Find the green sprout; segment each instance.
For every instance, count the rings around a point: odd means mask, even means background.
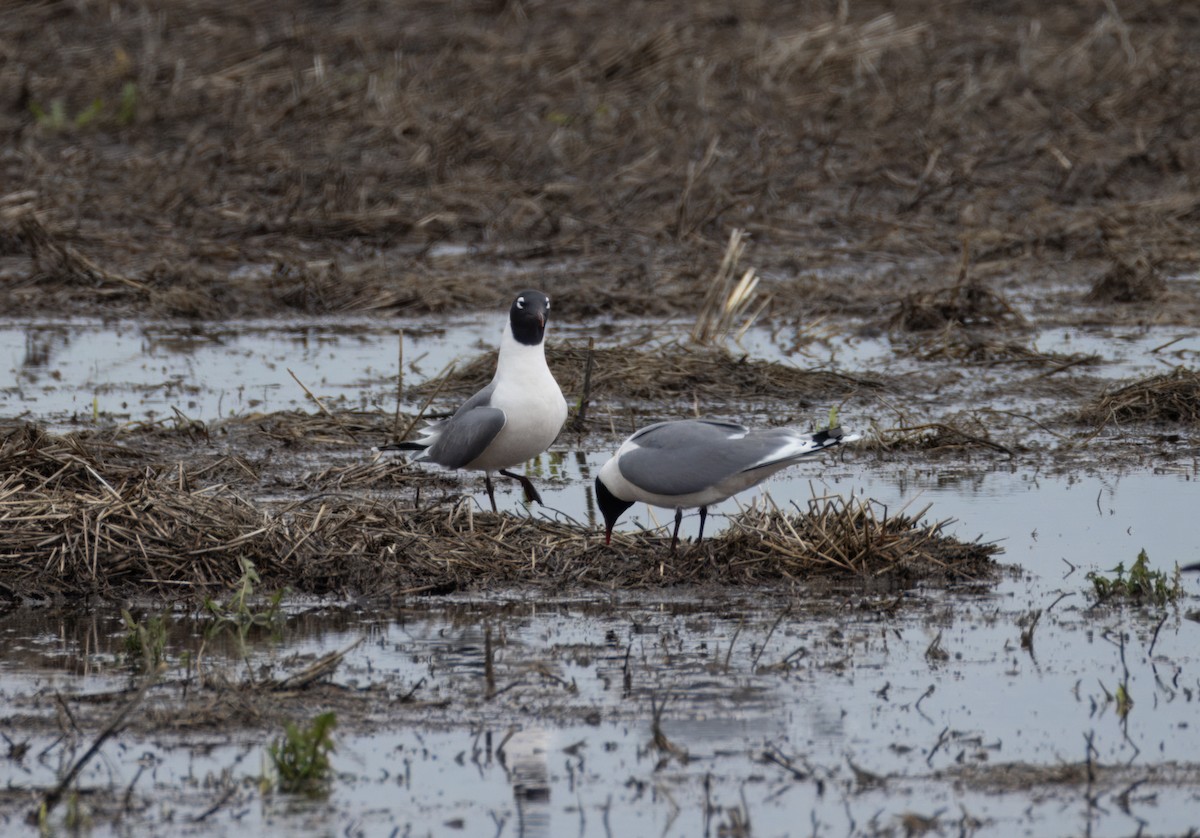
[[[250,665],[247,642],[250,632],[255,629],[279,629],[282,622],[282,600],[286,592],[283,588],[272,595],[263,609],[257,610],[252,605],[256,590],[261,581],[253,562],[248,559],[240,558],[242,574],[236,584],[234,594],[225,603],[205,598],[204,608],[214,620],[205,632],[205,638],[197,657],[197,666],[203,655],[204,647],[210,641],[226,633],[234,638],[239,656],[243,659],[252,682],[253,674]]]
[[[122,618],[127,630],[124,641],[126,658],[131,665],[140,672],[150,672],[156,669],[164,662],[166,655],[167,629],[169,618],[166,614],[152,616],[143,621],[136,621],[129,611],[122,609]]]
[[[129,80],[122,88],[116,118],[118,125],[125,126],[132,124],[136,116],[138,98],[137,85]]]
[[[1115,576],[1109,577],[1090,571],[1086,578],[1091,582],[1098,603],[1111,599],[1117,599],[1141,603],[1146,602],[1160,607],[1176,600],[1182,595],[1178,567],[1172,579],[1162,570],[1151,570],[1148,565],[1148,555],[1143,548],[1127,574],[1122,562],[1111,571]]]
[[[1124,683],[1122,683],[1117,686],[1115,697],[1116,705],[1116,713],[1121,720],[1125,720],[1133,706],[1134,703],[1132,698],[1129,694]]]
[[[268,752],[275,775],[277,788],[286,793],[300,793],[315,795],[325,792],[332,770],[329,756],[335,749],[332,732],[336,724],[336,716],[332,711],[318,714],[308,725],[302,727],[292,722],[287,723],[284,734],[269,745]]]

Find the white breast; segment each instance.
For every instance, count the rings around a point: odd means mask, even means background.
[[[502,338],[495,379],[496,386],[491,396],[489,406],[503,410],[506,416],[505,426],[485,452],[467,467],[475,469],[493,470],[512,467],[525,462],[546,450],[558,436],[567,416],[567,404],[545,361],[544,345],[527,346],[515,341],[507,324]]]

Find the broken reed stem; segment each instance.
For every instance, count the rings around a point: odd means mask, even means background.
[[[701,306],[700,312],[691,333],[692,340],[699,343],[706,343],[716,336],[717,321],[721,318],[720,312],[729,297],[734,270],[745,249],[744,231],[735,227],[732,231],[721,261],[710,282]]]
[[[349,436],[351,440],[357,443],[358,440],[353,431],[344,424],[341,419],[331,412],[325,405],[296,375],[290,368],[286,368],[289,374],[304,391],[313,402],[328,416]]]
[[[71,279],[120,284],[140,292],[148,291],[146,284],[112,272],[105,269],[70,246],[59,241],[50,233],[32,211],[21,216],[19,226],[31,250],[35,264],[45,273],[61,274]]]
[[[738,279],[736,272],[736,266],[745,248],[743,230],[734,229],[722,260],[710,283],[691,334],[692,340],[698,343],[711,342],[734,331],[734,323],[743,317],[755,298],[760,280],[753,267],[747,268]],[[735,342],[740,341],[770,300],[768,296],[743,323],[734,336]]]
[[[302,689],[310,685],[322,677],[333,672],[346,656],[365,641],[365,635],[344,649],[333,651],[319,658],[310,665],[299,671],[290,674],[286,677],[267,685],[272,690],[278,692]]]
[[[594,338],[589,337],[582,390],[578,404],[576,414],[572,423],[572,430],[576,432],[584,432],[586,425],[586,415],[590,399],[592,375],[594,366]]]
[[[119,730],[131,712],[140,705],[149,689],[157,682],[165,668],[164,664],[155,672],[147,676],[133,697],[117,712],[97,735],[88,749],[70,768],[55,787],[46,792],[40,805],[28,814],[26,820],[31,825],[44,824],[49,814],[61,799],[66,790],[88,762],[99,750],[104,743]]]
[[[494,667],[494,654],[491,625],[487,624],[484,628],[485,654],[485,686],[486,688],[485,697],[489,699],[495,696],[496,690]]]
[[[432,403],[438,396],[446,385],[456,366],[457,362],[451,362],[438,377],[438,384],[426,399],[417,413],[406,426],[402,434],[397,437],[397,441],[404,441],[409,435],[415,426],[422,418]]]
[[[403,367],[404,345],[404,329],[398,329],[398,358],[397,371],[396,400],[393,424],[393,435],[399,426],[401,406],[403,394]]]

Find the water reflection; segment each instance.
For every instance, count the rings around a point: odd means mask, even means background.
[[[936,810],[951,795],[1006,833],[1074,834],[1081,823],[1051,796],[1031,806],[1026,793],[983,793],[955,773],[1001,761],[1028,766],[1078,764],[1086,736],[1099,766],[1146,764],[1182,764],[1194,759],[1194,623],[1177,616],[1161,623],[1132,614],[1093,615],[1061,598],[1061,579],[1041,588],[1027,576],[1007,595],[964,598],[923,591],[898,610],[881,610],[866,597],[840,594],[792,600],[784,615],[761,594],[737,598],[610,596],[564,600],[495,595],[473,601],[413,600],[374,609],[349,605],[293,609],[279,632],[250,638],[253,669],[241,665],[237,647],[210,654],[207,665],[229,668],[225,687],[186,683],[181,656],[203,637],[206,622],[190,613],[172,613],[168,631],[170,668],[150,699],[151,718],[175,718],[183,709],[230,699],[229,683],[289,671],[365,635],[322,689],[279,699],[304,717],[333,700],[339,709],[337,776],[329,799],[312,804],[271,797],[256,806],[258,765],[273,730],[204,728],[171,736],[139,719],[85,778],[88,788],[134,788],[133,797],[170,795],[176,821],[149,824],[145,831],[173,835],[233,787],[238,802],[212,814],[213,832],[265,830],[453,835],[697,835],[746,802],[758,833],[794,833],[798,811],[842,832],[875,817]],[[14,609],[0,617],[0,691],[6,698],[32,754],[54,745],[56,706],[102,721],[112,708],[88,704],[87,694],[123,692],[131,676],[120,659],[123,627],[116,609],[43,609]],[[52,784],[61,764],[0,761],[0,780],[14,788]],[[1188,792],[1157,783],[1134,808],[1169,815]],[[1029,609],[1042,608],[1036,666],[1018,643]],[[898,779],[869,794],[859,789],[846,758],[865,771]],[[1124,682],[1135,703],[1123,723],[1104,696]],[[658,706],[660,731],[686,759],[656,749],[651,720]],[[933,665],[926,654],[935,633],[949,657]],[[155,783],[144,791],[134,779],[148,765]],[[354,702],[366,702],[365,718],[355,718]],[[148,804],[138,818],[166,812]]]
[[[30,327],[24,332],[25,350],[20,365],[23,374],[32,382],[36,382],[36,372],[48,366],[56,350],[65,347],[70,341],[69,333],[61,327],[54,327],[41,329]]]
[[[533,726],[515,730],[502,745],[497,754],[505,770],[512,789],[517,814],[516,835],[520,838],[544,838],[549,835],[551,790],[547,753],[551,736],[544,728]]]
[[[381,410],[394,408],[398,359],[398,331],[403,331],[404,383],[412,387],[453,362],[476,354],[480,317],[441,321],[433,326],[426,320],[382,320],[363,317],[308,321],[243,321],[200,328],[193,323],[155,322],[126,323],[86,320],[0,321],[0,367],[10,369],[15,387],[0,387],[0,414],[16,415],[26,412],[50,424],[67,420],[72,414],[91,413],[93,396],[99,396],[100,412],[135,421],[169,414],[177,407],[193,419],[211,421],[235,412],[288,410],[307,404],[306,395],[289,375],[288,370],[328,402]],[[579,329],[558,326],[561,340]]]

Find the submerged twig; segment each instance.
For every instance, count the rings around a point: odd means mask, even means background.
[[[346,648],[327,653],[302,670],[295,672],[280,680],[268,682],[266,686],[273,691],[280,692],[305,688],[321,678],[333,672],[346,656],[363,642],[365,638],[361,637]]]
[[[25,820],[32,825],[42,824],[61,799],[66,790],[88,762],[108,739],[118,732],[131,712],[139,706],[150,688],[156,684],[165,667],[161,667],[156,672],[146,677],[134,695],[118,711],[101,730],[83,755],[74,762],[55,787],[46,792],[38,808],[30,812]]]

